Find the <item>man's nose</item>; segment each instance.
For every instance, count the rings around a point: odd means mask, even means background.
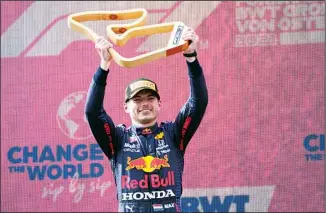
[[[147,106],[148,105],[148,101],[147,100],[143,100],[142,103],[143,106]]]
[[[143,99],[141,104],[143,105],[141,106],[147,106],[149,102],[148,101],[147,99]]]

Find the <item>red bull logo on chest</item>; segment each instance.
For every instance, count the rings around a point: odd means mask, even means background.
[[[157,174],[145,174],[143,179],[138,180],[136,179],[132,179],[127,175],[123,175],[121,178],[121,185],[122,189],[128,189],[145,188],[149,188],[149,185],[153,188],[165,187],[170,186],[174,186],[175,184],[175,178],[174,171],[169,171],[168,170],[167,175],[168,176],[162,177]]]
[[[170,165],[168,162],[168,156],[166,155],[165,154],[164,158],[159,158],[151,156],[141,157],[133,160],[129,157],[128,156],[127,161],[128,167],[127,165],[126,170],[134,169],[142,170],[145,172],[152,172],[157,169],[161,169],[163,167],[170,167]]]

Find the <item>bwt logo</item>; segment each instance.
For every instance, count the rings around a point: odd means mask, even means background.
[[[199,207],[202,207],[204,213],[205,212],[230,212],[230,209],[233,204],[235,207],[235,212],[245,212],[245,204],[250,202],[249,201],[249,195],[228,195],[224,197],[224,198],[220,196],[213,196],[210,202],[208,196],[194,197],[187,197],[181,198],[181,207],[184,212],[200,212]]]
[[[182,211],[185,212],[268,212],[272,196],[276,186],[263,185],[265,186],[250,186],[236,187],[214,188],[193,188],[195,189],[184,188],[180,202]]]
[[[318,135],[314,134],[309,134],[311,135],[306,136],[304,140],[303,141],[304,148],[309,152],[310,152],[309,154],[305,154],[305,157],[307,161],[320,161],[325,159],[325,135],[323,134]]]

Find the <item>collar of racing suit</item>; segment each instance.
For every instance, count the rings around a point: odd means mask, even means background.
[[[134,125],[131,126],[132,131],[136,133],[138,135],[146,135],[151,134],[155,132],[157,130],[158,126],[157,121],[154,125],[147,127],[137,127]]]

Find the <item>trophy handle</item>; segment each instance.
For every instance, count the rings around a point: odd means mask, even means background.
[[[76,13],[72,14],[68,16],[68,27],[75,31],[76,31],[84,35],[89,39],[95,42],[98,35],[92,30],[86,26],[80,23],[83,22],[89,21],[110,20],[121,20],[138,19],[128,24],[119,24],[120,28],[113,28],[114,32],[118,34],[123,32],[131,28],[144,25],[146,21],[147,17],[147,11],[141,8],[139,9],[134,9],[119,11],[91,11]]]
[[[185,24],[181,22],[172,22],[159,24],[136,27],[130,29],[126,31],[121,35],[117,36],[113,29],[119,28],[119,25],[109,25],[107,28],[107,33],[109,37],[113,42],[119,46],[123,46],[131,39],[136,37],[157,34],[166,33],[171,32],[169,41],[167,46],[150,52],[146,53],[130,58],[126,58],[122,57],[118,59],[117,63],[124,67],[134,67],[142,65],[153,61],[162,58],[167,57],[185,50],[189,47],[189,42],[181,39],[182,34],[187,28]]]

